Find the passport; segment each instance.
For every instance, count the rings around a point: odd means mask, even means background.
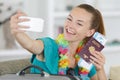
[[[89,40],[78,54],[80,57],[81,58],[78,62],[78,66],[81,66],[87,69],[88,70],[90,70],[92,67],[93,66],[91,62],[90,61],[90,56],[94,56],[91,54],[94,54],[94,51],[101,51],[103,49],[106,42],[106,40],[105,36],[104,36],[100,33],[99,32],[95,32],[94,34]]]
[[[94,38],[92,36],[91,38],[86,44],[80,52],[79,54],[81,58],[82,57],[86,62],[90,63],[90,55],[91,57],[95,50],[97,51],[100,51],[105,47]]]

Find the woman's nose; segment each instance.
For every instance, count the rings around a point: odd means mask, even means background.
[[[69,27],[70,28],[74,28],[75,24],[72,22],[70,22]]]

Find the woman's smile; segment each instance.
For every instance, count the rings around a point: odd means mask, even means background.
[[[74,35],[76,34],[73,29],[67,28],[66,29],[67,34]]]

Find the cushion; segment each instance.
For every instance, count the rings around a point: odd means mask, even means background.
[[[25,67],[31,64],[29,59],[20,59],[18,60],[13,60],[0,62],[0,75],[12,73],[16,73]]]
[[[120,80],[120,66],[111,66],[110,69],[110,79],[108,80]]]

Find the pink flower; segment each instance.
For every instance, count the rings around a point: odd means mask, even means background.
[[[68,49],[66,48],[62,48],[60,45],[59,49],[59,53],[65,55],[63,54],[67,53]]]
[[[64,72],[62,71],[59,72],[60,75],[64,75]]]

